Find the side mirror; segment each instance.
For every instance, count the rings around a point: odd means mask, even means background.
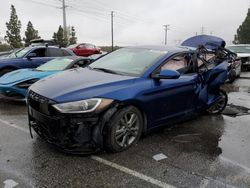
[[[31,59],[32,58],[37,57],[37,54],[35,53],[31,53],[27,55],[27,59]]]
[[[172,70],[163,70],[158,74],[154,75],[153,78],[158,79],[178,79],[180,77],[180,73],[176,71]]]

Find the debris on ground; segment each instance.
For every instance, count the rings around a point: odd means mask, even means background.
[[[154,160],[159,161],[165,159],[167,159],[167,156],[162,153],[160,153],[153,156],[153,158]]]

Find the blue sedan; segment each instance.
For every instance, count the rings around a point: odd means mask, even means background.
[[[25,68],[35,68],[57,57],[68,56],[75,56],[75,54],[69,50],[61,48],[49,46],[39,46],[35,47],[28,47],[20,49],[16,51],[15,51],[8,56],[0,59],[0,77],[8,72],[10,72],[14,70]]]
[[[54,59],[34,69],[22,69],[14,71],[7,73],[1,77],[0,78],[0,97],[5,99],[16,100],[21,101],[26,99],[27,93],[28,88],[34,83],[41,79],[59,72],[68,69],[76,67],[84,67],[90,64],[90,60],[91,59],[82,57],[74,56],[70,56],[68,57],[62,57]]]
[[[74,153],[88,153],[95,152],[102,148],[104,148],[112,152],[119,152],[125,150],[137,142],[141,135],[157,128],[175,123],[193,117],[194,115],[205,111],[211,114],[220,113],[225,107],[227,103],[227,94],[219,88],[227,78],[227,58],[222,59],[218,62],[207,62],[204,54],[206,50],[192,50],[191,48],[183,47],[149,46],[139,46],[120,49],[97,60],[88,67],[83,69],[66,71],[40,81],[31,86],[28,97],[29,124],[41,138],[67,152]]]

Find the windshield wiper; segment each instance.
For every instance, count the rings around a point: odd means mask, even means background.
[[[118,74],[120,74],[115,71],[109,69],[103,68],[91,68],[94,70],[99,70],[107,73]]]

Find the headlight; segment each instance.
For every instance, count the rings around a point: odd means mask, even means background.
[[[90,99],[66,103],[52,105],[57,110],[62,113],[83,113],[92,112],[94,111],[99,112],[105,108],[113,102],[113,100],[109,99],[94,98]]]

